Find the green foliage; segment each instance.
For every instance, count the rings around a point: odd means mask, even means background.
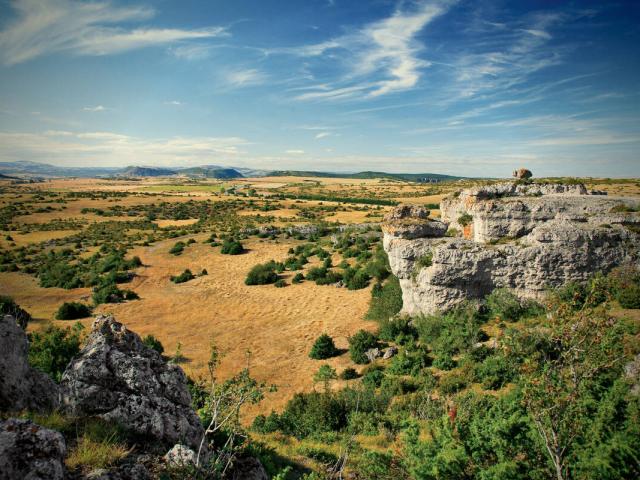
[[[463,227],[468,225],[472,222],[473,218],[470,214],[466,213],[465,213],[458,218],[458,223],[463,226]]]
[[[56,319],[61,320],[74,320],[91,316],[91,307],[85,304],[77,302],[64,302],[59,308],[56,314]]]
[[[284,279],[279,279],[274,282],[274,286],[277,288],[282,288],[286,286],[287,285]]]
[[[374,366],[371,368],[367,368],[362,376],[362,382],[364,386],[370,389],[375,389],[379,387],[382,383],[383,379],[385,378],[384,373],[384,368],[381,366]]]
[[[164,348],[161,342],[156,337],[151,334],[147,334],[142,340],[143,344],[148,347],[156,351],[160,354],[164,353]]]
[[[514,371],[513,364],[503,355],[489,356],[480,364],[476,367],[474,372],[476,380],[481,383],[484,389],[488,389],[495,390],[503,387],[514,378],[516,372]]]
[[[168,252],[173,255],[178,256],[182,254],[186,246],[185,242],[179,241],[178,242],[174,244],[172,248]]]
[[[195,278],[195,277],[189,269],[185,269],[180,275],[176,276],[171,276],[170,279],[172,282],[178,284],[187,282]]]
[[[433,366],[438,369],[447,371],[452,369],[456,367],[456,362],[449,353],[441,353],[434,358],[433,362]]]
[[[377,346],[378,344],[378,338],[372,333],[365,330],[360,330],[349,339],[349,349],[351,360],[358,364],[365,364],[369,362],[365,354],[366,351]]]
[[[51,324],[47,324],[41,329],[28,334],[29,340],[29,362],[31,366],[48,374],[59,383],[63,373],[72,358],[78,354],[80,350],[81,333],[84,327],[80,323],[76,323],[71,327],[61,328]]]
[[[422,348],[417,348],[403,348],[397,355],[393,357],[388,367],[388,372],[397,375],[410,375],[417,378],[422,370],[430,365],[430,359],[426,351]]]
[[[255,265],[249,272],[245,280],[245,285],[261,285],[274,283],[278,280],[278,276],[275,270],[276,266],[274,261],[271,261],[264,264]]]
[[[385,321],[397,314],[402,308],[402,291],[400,287],[399,280],[392,274],[384,284],[376,284],[372,290],[372,296],[366,318],[370,320]]]
[[[350,367],[346,367],[341,373],[339,377],[342,380],[348,380],[357,379],[359,376],[357,372],[354,368]]]
[[[333,339],[327,334],[323,334],[317,338],[313,345],[309,354],[310,358],[314,359],[319,360],[330,358],[337,355],[339,352],[334,343]]]
[[[303,273],[299,272],[292,278],[292,283],[294,284],[298,284],[302,282],[305,278]]]
[[[469,303],[448,312],[418,317],[415,321],[415,325],[421,340],[430,346],[436,355],[446,354],[452,355],[466,351],[482,338],[480,327],[484,319],[476,305]]]
[[[243,254],[244,250],[243,245],[239,241],[232,239],[228,239],[223,242],[221,250],[221,254],[235,255]]]
[[[26,329],[27,325],[32,319],[31,315],[25,310],[20,307],[10,296],[0,295],[0,314],[4,316],[5,315],[9,315],[13,316],[18,324],[21,328]]]
[[[440,393],[446,395],[450,395],[455,393],[463,389],[467,386],[467,382],[465,378],[458,374],[450,373],[440,378],[438,384],[438,388]]]
[[[136,293],[130,290],[120,290],[115,283],[108,283],[94,288],[92,297],[93,301],[96,306],[105,303],[120,303],[125,301],[138,299],[139,297]]]
[[[620,289],[616,296],[616,298],[622,308],[631,309],[640,309],[640,285],[630,285]]]
[[[544,308],[535,302],[530,300],[522,301],[508,289],[504,288],[494,290],[491,294],[486,297],[486,303],[491,315],[499,317],[501,320],[515,322],[521,318],[539,315],[544,312]]]

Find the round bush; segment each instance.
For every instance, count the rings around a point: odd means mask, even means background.
[[[245,285],[262,285],[275,283],[278,279],[278,275],[275,271],[275,262],[267,262],[269,263],[255,265],[249,272],[245,280]]]
[[[152,335],[150,334],[146,336],[142,340],[144,345],[156,351],[161,354],[164,352],[164,348],[161,342],[156,338]]]
[[[244,249],[241,243],[235,240],[225,240],[222,245],[221,252],[223,254],[233,255],[237,255],[243,253]]]
[[[320,360],[330,358],[338,354],[338,350],[335,346],[333,339],[327,334],[322,334],[314,343],[308,356],[313,359]]]
[[[630,285],[620,290],[616,297],[622,308],[629,309],[640,309],[640,286],[636,285]]]
[[[361,330],[349,338],[349,349],[351,360],[358,364],[365,364],[369,362],[365,354],[366,351],[377,346],[378,340],[376,336],[370,332],[365,330]]]
[[[77,302],[64,302],[59,308],[56,314],[56,319],[61,320],[74,320],[91,316],[91,308],[87,305]]]

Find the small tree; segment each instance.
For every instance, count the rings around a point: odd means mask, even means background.
[[[238,255],[244,252],[244,248],[240,242],[233,239],[226,239],[223,243],[221,250],[222,254],[234,255]]]
[[[326,359],[338,355],[338,350],[335,345],[333,339],[327,334],[322,334],[314,343],[311,350],[309,354],[310,358],[318,360]]]
[[[361,364],[365,364],[369,362],[365,354],[366,351],[377,346],[378,340],[376,336],[370,332],[365,330],[361,330],[349,338],[349,350],[351,359],[356,363]]]
[[[337,375],[336,370],[328,364],[323,364],[319,369],[314,375],[313,379],[314,383],[323,382],[324,386],[324,391],[327,392],[329,391],[330,382],[338,378]]]
[[[149,334],[143,338],[143,344],[148,347],[156,351],[160,354],[164,353],[164,348],[161,342],[155,337],[151,334]]]
[[[91,307],[85,304],[77,302],[64,302],[59,308],[56,314],[56,319],[61,320],[72,320],[89,317],[91,314]]]
[[[12,298],[4,295],[0,295],[0,315],[9,315],[13,316],[18,324],[21,328],[26,329],[28,323],[32,318],[30,314],[25,310],[20,307]]]
[[[278,276],[275,270],[275,262],[271,261],[264,264],[255,265],[249,272],[245,280],[245,285],[261,285],[274,283],[278,280]]]

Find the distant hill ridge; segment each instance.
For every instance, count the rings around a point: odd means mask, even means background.
[[[54,177],[150,177],[183,176],[199,178],[230,179],[251,177],[280,176],[314,177],[331,178],[366,179],[383,178],[426,183],[463,178],[454,176],[430,173],[392,173],[373,171],[366,171],[354,173],[323,172],[311,171],[283,170],[265,170],[214,165],[205,165],[194,167],[171,168],[148,166],[128,166],[124,168],[112,167],[63,167],[42,163],[26,161],[0,162],[0,174],[6,176],[12,175],[25,176]]]

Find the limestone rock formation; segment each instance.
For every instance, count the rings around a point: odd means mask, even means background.
[[[14,317],[7,315],[0,318],[0,411],[19,411],[25,409],[41,411],[55,408],[58,404],[58,387],[49,376],[29,366],[28,361],[28,340],[24,331],[17,323]]]
[[[72,361],[64,373],[61,384],[62,403],[69,413],[81,416],[97,416],[109,421],[113,421],[139,434],[151,437],[167,445],[173,445],[179,442],[194,447],[200,442],[204,430],[190,403],[191,399],[187,387],[186,376],[180,367],[166,362],[156,351],[145,346],[139,336],[109,316],[99,316],[94,322],[92,331],[80,355]]]
[[[233,480],[268,480],[268,476],[264,467],[260,461],[254,457],[244,457],[236,460],[234,464],[230,475],[228,476]]]
[[[532,173],[530,170],[523,168],[517,169],[519,170],[514,171],[512,176],[518,179],[528,179],[532,177]]]
[[[63,436],[59,433],[40,426],[28,420],[24,420],[11,418],[0,423],[0,480],[28,479],[33,480],[62,480],[64,476],[64,458],[66,454],[66,446]]]
[[[637,200],[589,195],[583,184],[520,184],[509,182],[468,189],[441,201],[441,221],[427,219],[420,208],[397,207],[386,219],[383,242],[393,272],[399,279],[403,294],[403,311],[410,314],[425,313],[448,309],[467,299],[481,298],[497,287],[507,287],[524,298],[541,298],[548,287],[557,287],[569,281],[584,281],[597,271],[606,271],[624,263],[639,264],[640,220]]]

